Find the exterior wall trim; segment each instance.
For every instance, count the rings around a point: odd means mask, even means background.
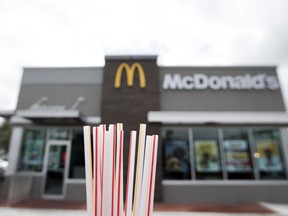
[[[166,186],[175,186],[179,185],[183,186],[196,185],[210,185],[208,186],[215,185],[219,185],[223,186],[227,185],[231,186],[232,185],[237,185],[254,186],[273,185],[277,185],[277,186],[281,185],[284,186],[288,186],[288,181],[286,180],[277,180],[273,181],[269,180],[268,181],[258,180],[250,181],[248,180],[240,181],[235,180],[231,181],[224,181],[226,180],[216,181],[210,180],[206,182],[204,180],[204,182],[200,180],[180,180],[182,181],[176,180],[162,180],[162,184]]]
[[[284,112],[188,112],[182,111],[184,112],[174,111],[149,111],[147,117],[149,122],[153,123],[174,124],[216,124],[214,125],[223,124],[250,125],[258,125],[256,124],[265,125],[283,125],[288,126],[288,115]]]

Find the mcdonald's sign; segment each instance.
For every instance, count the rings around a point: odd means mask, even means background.
[[[134,86],[133,85],[134,79],[134,74],[136,70],[138,71],[140,84],[140,88],[145,88],[146,86],[146,80],[144,70],[140,63],[133,63],[132,66],[130,66],[126,63],[121,63],[123,64],[120,64],[116,72],[115,80],[114,83],[114,87],[116,88],[120,88],[121,84],[121,79],[123,71],[126,71],[127,82],[127,86],[130,87]]]

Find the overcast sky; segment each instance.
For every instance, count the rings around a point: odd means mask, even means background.
[[[196,66],[241,65],[276,65],[286,100],[288,102],[288,0],[165,0],[161,1],[153,0],[107,0],[103,1],[91,0],[0,0],[0,110],[15,109],[22,75],[22,67],[78,66],[104,66],[104,55],[127,54],[158,54],[158,65]]]

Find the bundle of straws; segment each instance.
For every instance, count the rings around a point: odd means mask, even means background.
[[[123,175],[123,144],[124,137],[123,124],[119,123],[117,124],[110,124],[107,131],[105,124],[92,128],[92,136],[90,126],[84,126],[85,163],[87,208],[88,216],[150,216],[153,212],[155,180],[157,155],[158,139],[158,135],[146,135],[146,124],[140,124],[138,142],[138,146],[136,147],[137,131],[130,131],[130,143],[128,161],[128,171],[127,175],[125,207],[124,208]],[[137,148],[137,158],[136,155],[136,150]]]

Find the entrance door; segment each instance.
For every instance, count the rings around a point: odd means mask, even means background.
[[[67,177],[67,171],[68,159],[69,161],[68,155],[70,155],[69,146],[70,141],[50,141],[47,146],[46,152],[47,152],[45,160],[45,175],[43,189],[43,197],[46,198],[64,198],[65,194],[65,180]]]

